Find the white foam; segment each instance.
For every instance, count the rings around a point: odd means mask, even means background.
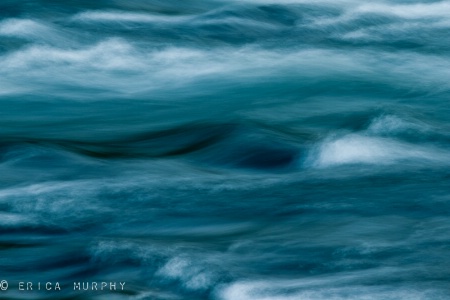
[[[215,275],[211,272],[201,267],[199,262],[194,263],[186,258],[176,257],[169,260],[157,273],[157,275],[162,277],[171,279],[180,280],[185,288],[192,290],[203,290],[208,288],[212,286],[215,280]]]
[[[382,3],[376,3],[364,4],[356,8],[352,13],[360,14],[363,13],[377,13],[387,15],[394,15],[402,18],[409,19],[432,18],[445,18],[450,17],[450,1],[442,1],[440,2],[426,3],[404,4],[391,4],[380,2]]]
[[[294,78],[300,82],[306,82],[319,78],[341,76],[371,78],[372,81],[407,89],[432,89],[437,92],[450,89],[450,84],[447,79],[450,74],[450,63],[437,56],[410,53],[377,55],[360,51],[314,50],[309,49],[285,51],[281,50],[274,51],[251,47],[208,49],[201,49],[174,47],[155,49],[138,46],[126,40],[115,38],[85,47],[55,47],[40,45],[32,46],[0,57],[0,88],[11,91],[41,89],[43,85],[50,93],[52,85],[66,85],[107,90],[112,93],[125,95],[155,92],[160,93],[170,91],[205,82],[215,87],[244,82],[250,83],[268,78],[289,77]],[[201,93],[209,88],[199,87],[193,91]],[[58,88],[53,94],[62,91]],[[123,80],[125,74],[128,80]]]
[[[16,19],[7,19],[1,22],[0,23],[0,35],[8,36],[23,37],[34,37],[37,33],[49,32],[50,28],[37,21],[26,19]]]
[[[33,20],[29,19],[23,19],[11,18],[0,22],[0,36],[16,37],[39,43],[49,44],[54,45],[65,45],[73,43],[70,38],[62,33],[55,25],[46,23],[42,21]]]
[[[324,57],[331,57],[322,51],[305,51],[289,54],[250,48],[232,48],[209,51],[187,48],[168,48],[160,50],[146,51],[136,48],[126,41],[119,39],[109,39],[93,46],[79,49],[64,49],[46,46],[33,46],[2,57],[0,61],[0,75],[4,75],[3,79],[13,77],[5,86],[10,86],[18,83],[23,86],[22,81],[26,79],[25,87],[34,82],[61,83],[69,83],[81,86],[106,87],[114,91],[120,90],[133,92],[150,89],[182,86],[197,80],[209,80],[213,76],[221,81],[228,80],[239,81],[244,78],[248,80],[264,76],[282,76],[284,69],[293,65],[297,67],[299,72],[311,72],[315,66],[314,73],[329,69],[334,66],[338,69],[342,69],[351,64],[353,69],[360,68],[344,55],[335,55],[332,61],[324,61]],[[123,81],[123,75],[116,72],[128,71],[134,80]]]
[[[140,13],[132,13],[124,11],[85,11],[87,12],[80,13],[71,18],[76,21],[105,22],[120,22],[143,23],[152,23],[179,22],[186,21],[191,17],[185,16],[176,16],[156,15]]]
[[[15,187],[0,190],[0,202],[9,205],[11,213],[26,218],[35,219],[36,223],[56,225],[61,228],[69,228],[73,226],[77,226],[84,221],[98,214],[99,209],[98,204],[91,201],[99,190],[94,184],[87,181],[75,181],[73,182],[50,182],[35,184],[23,187]],[[102,211],[108,211],[108,207],[103,207]]]
[[[378,26],[373,26],[369,29],[358,29],[354,35],[357,36],[369,30],[372,32],[378,30],[384,33],[392,33],[397,32],[401,34],[401,30],[407,29],[412,30],[437,27],[448,27],[447,21],[450,14],[450,2],[444,1],[429,3],[399,4],[391,3],[384,1],[373,1],[369,3],[354,2],[347,5],[349,3],[335,3],[340,8],[341,13],[334,17],[319,17],[312,20],[311,24],[314,26],[330,25],[340,23],[352,22],[356,19],[363,18],[368,14],[375,14],[393,18],[397,18],[398,22],[393,26],[390,24],[381,24]],[[343,38],[354,38],[351,33],[345,33]]]
[[[349,134],[342,137],[328,139],[321,143],[317,148],[313,150],[306,163],[319,168],[350,164],[362,164],[383,165],[396,163],[401,161],[438,162],[444,162],[448,159],[449,155],[441,150],[413,145],[387,138],[368,136],[357,134]]]
[[[342,15],[335,18],[329,18],[329,16],[325,19],[319,18],[317,21],[325,23],[330,23],[347,20],[351,18],[358,17],[362,14],[374,13],[389,16],[394,16],[406,19],[412,19],[448,18],[450,15],[450,2],[446,0],[442,1],[427,3],[418,3],[398,4],[394,2],[379,0],[372,1],[368,3],[352,0],[340,0],[336,1],[324,0],[318,0],[313,2],[306,0],[244,0],[251,3],[276,4],[313,4],[336,8],[340,8],[342,11]],[[241,1],[233,0],[237,2],[243,2]]]
[[[215,286],[219,278],[218,274],[212,265],[199,258],[194,258],[180,253],[180,248],[170,246],[152,245],[143,240],[134,242],[126,241],[117,241],[107,240],[101,241],[91,247],[90,252],[91,256],[94,261],[109,262],[126,258],[131,258],[138,261],[144,266],[155,266],[155,263],[164,260],[165,262],[154,274],[155,278],[162,281],[176,282],[182,289],[193,291],[204,291]]]
[[[109,39],[92,47],[81,49],[64,49],[47,46],[33,46],[21,51],[16,52],[8,56],[3,66],[18,70],[34,66],[38,66],[42,67],[51,66],[57,67],[62,65],[66,66],[89,65],[93,68],[104,69],[119,69],[124,68],[126,69],[135,68],[139,65],[139,61],[133,61],[132,47],[127,43],[119,39]]]
[[[88,22],[117,23],[134,23],[153,24],[159,26],[163,24],[174,24],[185,23],[201,25],[216,24],[233,24],[239,26],[264,27],[269,28],[275,28],[275,24],[269,24],[253,20],[245,19],[233,16],[225,16],[221,18],[213,17],[215,18],[207,18],[208,15],[216,13],[218,11],[214,10],[212,12],[208,12],[202,15],[185,15],[177,16],[136,13],[131,13],[123,11],[89,11],[78,14],[71,19],[75,21]]]
[[[371,123],[367,130],[368,133],[379,134],[384,134],[399,133],[411,130],[416,131],[426,131],[430,127],[424,124],[420,124],[409,122],[398,117],[393,115],[385,115],[374,119]]]
[[[341,282],[342,280],[336,278],[334,284],[330,279],[320,280],[288,280],[282,281],[278,280],[268,281],[246,281],[236,282],[225,287],[218,291],[217,296],[217,300],[318,300],[343,300],[347,299],[376,300],[382,299],[386,300],[407,299],[415,300],[436,299],[447,299],[445,292],[437,289],[421,289],[413,287],[393,286],[365,286],[354,284],[359,279],[355,276],[352,282]]]

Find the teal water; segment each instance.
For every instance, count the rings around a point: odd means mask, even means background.
[[[450,1],[395,1],[211,0],[207,1],[111,0],[90,1],[2,0],[0,6],[0,278],[8,281],[8,289],[0,292],[0,299],[200,299],[223,300],[450,299],[450,148],[450,20]],[[75,282],[126,282],[124,290],[83,291],[72,288]],[[33,290],[19,290],[20,282],[33,282]],[[54,290],[37,289],[38,283],[51,283]]]

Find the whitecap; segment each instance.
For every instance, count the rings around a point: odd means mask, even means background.
[[[340,278],[334,278],[295,280],[242,281],[233,283],[218,290],[216,299],[221,300],[300,300],[341,300],[350,299],[371,300],[386,299],[384,300],[405,299],[417,300],[434,299],[448,299],[445,291],[437,289],[429,289],[417,287],[390,286],[384,285],[370,286],[358,285],[353,282],[358,280],[357,274],[350,276],[341,274]],[[341,280],[346,276],[345,280]]]
[[[423,146],[414,145],[388,138],[369,136],[358,134],[349,134],[342,137],[334,138],[329,138],[319,144],[315,149],[311,151],[306,164],[311,166],[320,168],[350,164],[388,165],[403,161],[422,162],[428,163],[432,162],[439,163],[445,163],[449,157],[448,153],[441,150]]]

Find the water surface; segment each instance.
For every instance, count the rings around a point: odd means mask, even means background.
[[[450,218],[450,110],[449,1],[362,1],[244,0],[174,1],[102,0],[98,1],[2,0],[0,10],[0,280],[8,280],[9,290],[0,292],[0,299],[190,299],[229,300],[450,299]],[[72,288],[75,282],[126,282],[125,290],[79,291]],[[61,291],[36,290],[37,283],[60,283]],[[19,291],[19,282],[33,282],[33,291]]]

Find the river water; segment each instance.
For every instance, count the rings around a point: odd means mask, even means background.
[[[450,1],[439,1],[223,0],[106,0],[92,1],[4,0],[0,2],[0,256],[1,299],[301,300],[376,299],[450,299],[450,104]]]

